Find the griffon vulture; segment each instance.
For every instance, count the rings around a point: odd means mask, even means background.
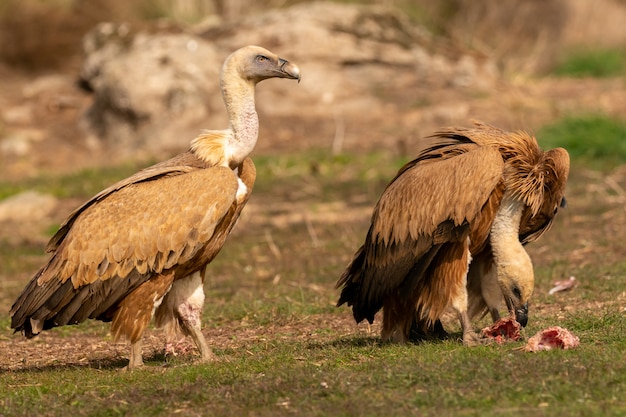
[[[548,228],[563,197],[569,169],[569,154],[560,147],[543,153],[534,137],[524,132],[509,133],[477,122],[474,128],[447,128],[435,134],[433,144],[421,152],[416,159],[406,164],[386,188],[375,207],[366,238],[336,285],[342,290],[337,305],[349,304],[357,323],[365,319],[372,323],[377,312],[383,308],[382,341],[407,342],[412,334],[439,334],[444,331],[439,320],[445,310],[451,307],[456,311],[462,328],[464,345],[472,345],[478,343],[478,335],[473,331],[468,311],[468,270],[476,259],[474,275],[480,280],[493,272],[500,291],[497,296],[504,296],[509,312],[523,321],[527,311],[527,303],[533,291],[534,279],[532,263],[522,244],[537,238]],[[485,307],[476,305],[474,313]]]
[[[201,316],[204,300],[202,269],[217,255],[250,196],[256,175],[254,164],[248,156],[255,146],[258,136],[258,119],[255,107],[255,84],[269,78],[301,79],[299,69],[293,64],[260,47],[246,46],[232,53],[223,63],[220,84],[230,123],[229,129],[205,131],[191,142],[190,150],[139,172],[109,187],[72,212],[45,248],[52,255],[18,297],[11,309],[11,327],[30,338],[45,330],[58,326],[81,323],[87,319],[112,321],[111,331],[115,338],[125,337],[131,343],[129,369],[143,364],[141,343],[144,330],[154,314],[158,326],[164,326],[169,339],[177,329],[193,338],[203,361],[211,360],[213,355],[201,331]]]

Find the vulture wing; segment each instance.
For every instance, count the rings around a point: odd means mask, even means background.
[[[71,228],[74,221],[83,211],[95,203],[103,199],[110,194],[127,186],[136,183],[158,179],[162,177],[179,175],[199,169],[206,168],[206,164],[189,151],[178,155],[170,159],[146,168],[125,179],[118,182],[105,189],[80,206],[71,213],[48,243],[46,247],[46,252],[53,252],[57,247]]]
[[[12,327],[31,336],[40,330],[60,325],[78,323],[88,318],[110,319],[117,304],[132,290],[156,275],[191,261],[199,252],[206,256],[206,249],[214,238],[214,230],[233,227],[220,224],[225,216],[233,210],[239,185],[237,177],[231,169],[223,167],[200,169],[188,166],[160,164],[143,171],[102,192],[73,213],[51,242],[54,252],[47,264],[42,267],[11,308]],[[148,181],[158,177],[161,181]]]
[[[453,153],[445,143],[431,147],[400,170],[397,176],[386,188],[375,208],[366,240],[338,282],[337,287],[343,287],[338,305],[345,303],[352,306],[356,322],[366,319],[372,323],[375,314],[382,306],[384,298],[393,292],[405,295],[415,289],[443,244],[464,242],[476,230],[488,230],[493,217],[482,213],[487,207],[491,213],[493,207],[492,196],[502,180],[504,166],[503,159],[497,149],[477,146],[468,140],[465,146],[456,146]]]
[[[523,132],[507,132],[476,120],[474,128],[446,128],[432,136],[453,149],[467,146],[468,141],[477,145],[498,148],[506,163],[512,165],[519,174],[508,187],[519,189],[520,193],[519,197],[523,199],[529,207],[524,211],[520,226],[520,241],[525,244],[536,240],[549,229],[556,213],[563,200],[569,171],[569,156],[566,150],[562,148],[557,148],[542,152],[535,138],[527,133]]]

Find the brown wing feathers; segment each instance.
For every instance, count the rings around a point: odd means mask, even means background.
[[[72,212],[61,226],[55,235],[51,238],[46,247],[47,253],[55,250],[68,233],[79,214],[92,205],[114,192],[132,184],[154,180],[164,177],[174,176],[190,172],[199,169],[203,169],[209,167],[206,163],[198,158],[193,153],[187,152],[178,155],[170,159],[146,168],[125,179],[118,182],[107,188],[96,195]]]
[[[224,227],[219,222],[231,211],[231,222],[235,210],[232,206],[238,186],[234,173],[229,168],[219,167],[199,170],[192,166],[185,176],[172,173],[188,170],[161,163],[159,168],[152,168],[134,176],[136,182],[127,180],[99,195],[73,213],[67,223],[68,229],[58,233],[52,245],[54,252],[48,263],[41,269],[15,303],[11,312],[12,326],[30,336],[44,329],[60,325],[77,323],[89,318],[112,319],[112,311],[122,299],[151,277],[173,267],[178,262],[188,262],[200,253],[205,256],[211,250],[217,252],[222,245],[208,245],[216,227]],[[38,329],[31,329],[31,322],[28,318],[41,322]],[[157,172],[166,178],[160,181],[150,181]],[[202,194],[199,190],[214,189],[211,195]],[[252,172],[251,162],[243,164]]]
[[[458,135],[446,138],[422,152],[417,159],[406,164],[385,190],[374,210],[371,226],[364,244],[357,252],[353,260],[337,283],[337,287],[343,287],[338,304],[346,303],[352,306],[355,319],[372,321],[376,312],[382,307],[384,298],[400,287],[399,296],[408,296],[423,283],[423,279],[444,243],[463,243],[470,234],[469,223],[474,222],[474,234],[486,234],[484,230],[490,226],[474,220],[480,217],[481,210],[491,208],[491,192],[501,180],[503,161],[497,150],[478,147],[466,136]],[[476,189],[475,193],[462,192],[469,187]]]
[[[455,296],[445,292],[460,286],[448,282],[451,276],[465,277],[467,251],[480,260],[478,264],[484,271],[472,277],[480,276],[491,268],[492,258],[489,237],[492,223],[506,188],[513,191],[527,206],[522,218],[519,236],[522,243],[536,239],[548,228],[562,200],[569,167],[569,156],[565,150],[559,148],[542,153],[534,137],[522,132],[511,133],[477,122],[475,128],[446,128],[432,136],[433,144],[423,150],[416,159],[403,166],[384,192],[374,210],[371,226],[364,243],[336,285],[343,288],[337,305],[345,303],[352,306],[355,319],[372,321],[376,312],[384,305],[386,314],[394,317],[391,321],[400,323],[408,319],[402,315],[417,307],[418,319],[431,324],[442,310],[442,299],[450,299]],[[457,274],[441,273],[440,262],[458,269]],[[392,331],[383,322],[383,333]]]

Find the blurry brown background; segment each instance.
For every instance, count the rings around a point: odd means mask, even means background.
[[[226,123],[217,86],[217,72],[226,54],[245,43],[258,43],[299,64],[304,78],[300,86],[272,82],[260,87],[259,106],[262,128],[258,152],[263,153],[313,148],[353,152],[376,147],[411,156],[419,139],[441,125],[466,124],[474,117],[506,128],[535,130],[554,119],[576,111],[597,111],[618,116],[626,114],[624,81],[556,78],[549,75],[567,53],[580,48],[626,48],[626,0],[534,0],[497,2],[464,0],[364,1],[325,3],[272,0],[205,1],[197,0],[2,0],[0,7],[0,176],[8,180],[51,171],[64,171],[131,158],[165,158],[185,148],[201,128],[224,128]],[[177,41],[199,43],[209,58],[195,64],[204,74],[187,86],[163,87],[164,92],[140,92],[142,75],[155,76],[159,67],[115,63],[122,55],[141,54],[154,46],[142,46],[138,39],[174,44],[158,52],[177,64],[171,77],[177,77],[187,58],[176,54]],[[120,114],[105,108],[108,102],[120,99],[102,94],[118,85],[132,106]],[[92,33],[90,51],[85,51],[83,37],[101,22],[115,22],[113,40]],[[107,69],[122,67],[128,77],[106,79]],[[98,55],[103,45],[120,44],[119,50]]]

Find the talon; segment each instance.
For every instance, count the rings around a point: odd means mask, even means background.
[[[465,346],[472,347],[481,345],[480,339],[477,333],[473,332],[468,332],[463,335],[463,343]]]

